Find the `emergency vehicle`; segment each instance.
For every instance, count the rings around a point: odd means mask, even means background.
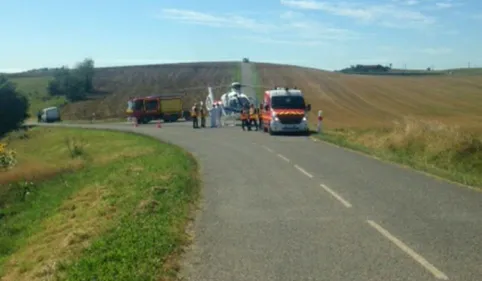
[[[166,122],[175,122],[180,118],[189,115],[189,111],[184,112],[182,98],[185,95],[179,94],[174,94],[170,95],[158,95],[143,97],[129,98],[126,113],[129,118],[136,118],[137,122],[145,124],[150,122],[152,120],[162,119]]]
[[[305,100],[302,91],[298,89],[282,88],[277,88],[265,91],[263,102],[264,107],[262,112],[263,126],[263,131],[272,135],[276,133],[301,133],[308,134],[309,130],[307,114],[311,109],[311,104],[305,104]]]

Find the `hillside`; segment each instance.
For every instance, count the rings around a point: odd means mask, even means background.
[[[262,85],[296,86],[304,91],[308,102],[312,104],[313,109],[311,118],[315,119],[316,113],[319,109],[323,110],[327,126],[332,128],[339,127],[368,128],[392,126],[394,121],[406,116],[411,116],[426,120],[437,120],[449,124],[456,124],[471,130],[482,131],[482,75],[459,76],[383,77],[378,76],[350,75],[300,67],[260,63],[257,67],[257,73]]]
[[[89,119],[95,111],[98,119],[124,117],[128,98],[135,96],[145,96],[155,94],[162,94],[185,93],[186,97],[184,100],[186,109],[190,107],[194,101],[205,100],[207,93],[207,86],[226,85],[230,84],[239,72],[239,64],[232,62],[205,62],[201,63],[188,63],[153,65],[119,67],[97,68],[94,78],[94,86],[97,92],[89,97],[90,100],[62,105],[62,114],[64,120]],[[46,87],[51,76],[37,76],[32,73],[28,76],[11,78],[22,92],[28,95],[32,103],[31,113],[35,114],[38,109],[52,105],[61,105],[65,103],[64,99],[50,99],[46,92]]]
[[[238,65],[233,63],[225,62],[220,63],[192,63],[121,67],[103,68],[97,69],[94,80],[94,86],[99,92],[99,97],[91,100],[66,105],[63,109],[62,113],[65,119],[84,119],[89,117],[95,111],[97,118],[107,118],[120,117],[124,116],[127,101],[129,97],[156,94],[186,93],[187,95],[184,101],[187,108],[191,106],[194,101],[204,100],[207,94],[207,85],[230,84],[237,70]]]

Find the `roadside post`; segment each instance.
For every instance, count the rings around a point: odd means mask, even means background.
[[[319,110],[318,112],[318,116],[317,121],[318,119],[317,126],[317,133],[322,133],[322,124],[323,118],[322,114],[323,114],[322,110]]]

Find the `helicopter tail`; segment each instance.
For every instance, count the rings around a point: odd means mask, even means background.
[[[213,107],[214,101],[214,96],[211,87],[208,87],[208,96],[206,97],[205,106],[206,104],[206,108],[209,112]]]

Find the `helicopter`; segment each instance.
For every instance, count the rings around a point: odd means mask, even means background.
[[[233,82],[230,86],[230,92],[222,94],[219,100],[216,100],[213,93],[213,88],[220,88],[225,86],[208,87],[208,94],[206,98],[205,105],[207,110],[210,111],[214,105],[220,106],[222,109],[223,115],[233,117],[236,119],[240,119],[240,114],[242,109],[248,108],[252,104],[258,106],[257,98],[255,97],[249,96],[242,92],[242,87],[246,87],[257,88],[254,86],[244,85],[238,82]]]

